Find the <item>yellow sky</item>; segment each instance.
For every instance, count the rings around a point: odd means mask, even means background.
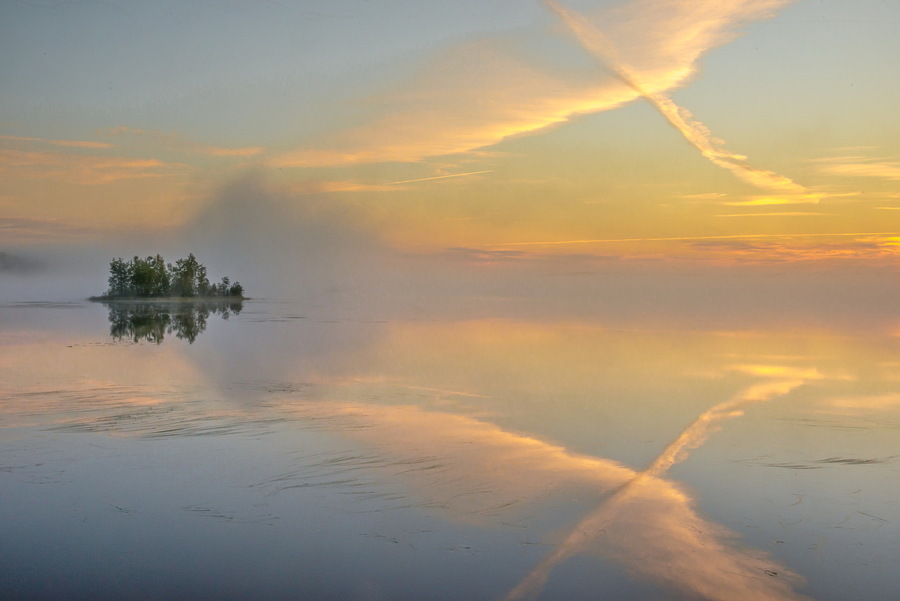
[[[59,88],[58,115],[41,108],[10,110],[0,124],[0,217],[7,246],[86,240],[125,230],[173,231],[217,203],[216,191],[252,170],[278,195],[299,198],[314,195],[352,211],[388,247],[430,253],[457,247],[532,255],[559,254],[710,260],[718,262],[842,258],[893,262],[900,233],[900,159],[896,115],[886,109],[898,98],[895,41],[883,26],[900,11],[868,2],[854,8],[855,23],[847,23],[841,3],[734,0],[704,3],[682,0],[634,0],[574,6],[549,1],[520,8],[519,23],[490,31],[463,20],[433,32],[434,44],[422,44],[430,28],[385,31],[384,48],[408,40],[418,51],[372,58],[371,74],[347,81],[349,67],[321,54],[329,86],[288,99],[307,71],[248,53],[234,80],[258,72],[287,74],[259,79],[257,101],[243,104],[232,120],[189,121],[194,112],[217,114],[233,100],[219,90],[187,87],[182,98],[147,98],[146,102],[118,100],[98,89],[73,90],[71,104]],[[359,57],[376,56],[380,38],[356,41],[345,31],[345,51]],[[24,7],[11,16],[41,35],[52,17],[37,17]],[[201,44],[208,33],[170,25],[187,43]],[[99,74],[125,66],[132,48],[122,46],[122,63],[95,64]],[[176,81],[177,66],[159,65],[161,82]],[[833,43],[813,54],[808,45],[826,39]]]

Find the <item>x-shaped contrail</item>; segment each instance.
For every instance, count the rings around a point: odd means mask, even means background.
[[[543,0],[544,4],[567,25],[579,43],[597,60],[623,82],[648,101],[706,158],[716,165],[729,170],[738,178],[756,187],[770,191],[795,196],[808,194],[806,188],[779,174],[749,165],[745,156],[732,153],[723,147],[721,141],[716,139],[705,125],[694,118],[688,110],[678,105],[665,95],[647,88],[641,81],[640,74],[634,71],[620,55],[617,49],[607,36],[593,25],[582,15],[552,0]]]

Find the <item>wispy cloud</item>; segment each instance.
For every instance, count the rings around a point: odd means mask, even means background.
[[[893,181],[900,180],[900,161],[860,156],[845,156],[819,160],[819,172],[827,175],[849,177],[860,177],[884,179]]]
[[[765,239],[777,238],[786,239],[860,237],[887,237],[900,236],[898,232],[848,232],[846,233],[808,233],[786,234],[772,234],[766,233],[705,236],[640,237],[632,238],[579,239],[544,241],[514,242],[499,243],[492,245],[497,247],[514,246],[538,246],[571,245],[605,243],[657,242],[664,241],[693,241],[716,240]]]
[[[312,180],[300,182],[289,187],[291,192],[301,195],[338,193],[345,192],[396,192],[407,184],[468,177],[493,172],[493,170],[483,170],[481,171],[449,174],[383,183],[367,181],[347,180]]]
[[[733,38],[736,29],[743,21],[771,17],[786,0],[734,0],[712,3],[667,0],[662,2],[635,1],[601,15],[604,27],[620,54],[640,77],[639,89],[616,76],[591,69],[549,67],[534,60],[534,54],[509,40],[478,40],[449,49],[427,62],[418,74],[386,94],[371,99],[370,105],[384,108],[367,123],[272,158],[274,166],[318,167],[343,164],[421,160],[425,158],[473,151],[512,137],[561,124],[578,115],[613,109],[647,94],[659,94],[685,83],[696,71],[696,61],[710,49]],[[711,138],[694,144],[747,179],[784,191],[799,192],[802,188],[780,176],[743,164],[739,158],[716,146]],[[703,128],[680,109],[670,110],[659,97],[660,110],[668,110],[668,118],[688,124],[690,130],[699,131]]]
[[[499,40],[481,40],[450,49],[430,61],[418,75],[393,91],[371,100],[370,104],[385,107],[383,113],[357,128],[338,132],[313,145],[286,152],[272,159],[273,166],[309,167],[378,162],[416,162],[426,158],[467,152],[495,144],[509,137],[561,124],[574,115],[610,109],[635,99],[635,93],[614,80],[595,81],[565,73],[548,73],[520,58],[514,46]]]
[[[849,240],[843,241],[838,239],[813,242],[802,237],[784,238],[733,239],[701,240],[692,242],[690,246],[707,254],[725,257],[733,261],[744,262],[798,262],[838,260],[858,260],[863,259],[871,261],[884,260],[894,262],[900,254],[900,249],[891,242],[896,238],[889,236],[858,235]]]
[[[621,260],[647,260],[665,256],[667,261],[682,261],[708,263],[749,264],[790,263],[821,261],[856,261],[863,260],[893,264],[900,256],[900,232],[837,232],[832,233],[763,233],[710,236],[685,236],[557,240],[549,241],[499,243],[487,246],[489,250],[504,251],[517,251],[534,247],[583,247],[588,254],[574,255],[563,252],[560,257],[595,256],[595,261],[607,256],[614,256]],[[527,257],[540,256],[544,251],[539,249],[532,255],[529,251],[522,255]]]
[[[81,224],[76,224],[66,220],[53,220],[22,217],[0,217],[0,238],[7,242],[11,241],[24,242],[37,242],[51,240],[58,242],[67,240],[84,239],[91,237],[95,237],[102,232],[102,228]]]
[[[850,415],[872,413],[889,410],[900,407],[900,394],[894,393],[889,393],[878,395],[843,397],[830,400],[827,404],[827,410],[831,412]]]
[[[324,194],[346,192],[385,192],[398,190],[395,186],[388,184],[369,183],[349,180],[323,180],[319,181],[307,181],[288,187],[293,194],[304,195]]]
[[[819,194],[808,194],[797,194],[785,196],[774,195],[758,196],[743,200],[731,201],[723,201],[718,204],[726,206],[767,206],[782,205],[805,204],[818,204],[823,196]]]
[[[832,216],[836,215],[832,213],[810,212],[770,212],[766,213],[745,213],[723,214],[714,215],[717,217],[723,217],[727,218],[742,217],[792,217],[815,216]]]
[[[681,198],[692,200],[700,200],[717,199],[729,196],[725,193],[720,193],[712,192],[710,193],[702,193],[698,194],[682,195]]]
[[[114,148],[113,144],[95,141],[46,139],[42,138],[4,135],[0,135],[0,140],[10,142],[22,142],[67,147],[91,149],[101,149]]]
[[[50,179],[85,185],[96,185],[131,179],[157,178],[183,171],[187,166],[175,163],[168,163],[155,159],[147,159],[52,152],[43,152],[0,149],[0,172],[9,178]]]
[[[579,42],[597,59],[630,88],[648,101],[709,161],[732,172],[738,178],[756,187],[786,194],[805,194],[805,188],[784,176],[749,164],[746,157],[728,151],[704,124],[694,118],[686,108],[679,106],[662,92],[669,87],[654,76],[632,66],[630,62],[620,51],[616,44],[582,15],[551,0],[544,0],[544,4],[565,22]],[[765,16],[786,2],[738,0],[718,3],[711,11],[708,5],[682,1],[669,1],[665,7],[654,2],[654,10],[672,9],[689,32],[702,38],[704,32],[714,31],[718,36],[722,23],[732,23],[751,17]],[[646,2],[637,4],[646,8]]]

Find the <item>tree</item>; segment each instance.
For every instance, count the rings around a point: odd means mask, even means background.
[[[132,260],[132,270],[131,285],[134,295],[141,297],[148,297],[152,296],[154,274],[151,263],[152,259],[145,260],[135,256]]]
[[[162,255],[158,254],[152,258],[148,257],[148,261],[152,274],[151,296],[164,297],[170,295],[171,279],[165,262]]]
[[[206,267],[198,261],[192,253],[185,258],[178,259],[174,264],[167,264],[161,255],[149,256],[143,259],[135,255],[129,262],[117,257],[110,262],[109,287],[105,295],[108,298],[121,298],[136,297],[140,298],[175,297],[243,297],[243,289],[237,282],[232,286],[228,277],[223,277],[220,284],[211,284],[208,278]]]
[[[172,288],[176,296],[191,297],[198,295],[200,292],[198,289],[198,281],[199,270],[201,266],[192,253],[190,253],[187,258],[177,260],[174,268],[170,265],[172,272]],[[205,279],[205,268],[203,268],[203,276]]]
[[[110,274],[108,280],[109,288],[106,295],[112,297],[121,296],[128,296],[132,294],[131,289],[131,265],[120,258],[114,258],[110,264]]]

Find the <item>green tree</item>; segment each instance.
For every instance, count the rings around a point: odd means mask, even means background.
[[[128,296],[132,294],[131,289],[131,264],[120,258],[114,258],[110,264],[110,274],[108,280],[109,287],[107,292],[107,296],[116,297]]]
[[[205,279],[205,267],[199,264],[194,255],[190,253],[187,258],[179,259],[175,263],[174,267],[170,265],[172,277],[172,289],[176,296],[189,297],[197,296],[200,292],[197,285],[201,267],[203,269],[202,275]]]
[[[243,290],[239,283],[232,284],[226,275],[219,284],[211,284],[208,278],[206,267],[197,261],[196,257],[191,253],[185,258],[179,259],[173,264],[167,264],[161,255],[149,256],[143,259],[135,255],[129,262],[117,257],[110,262],[109,286],[106,296],[113,298],[135,297],[148,298],[173,296],[177,297],[242,296]]]
[[[151,287],[151,296],[164,297],[170,295],[171,279],[166,264],[162,256],[158,254],[154,257],[148,257],[147,261],[152,272]]]
[[[151,262],[153,258],[149,257],[145,260],[135,256],[132,260],[132,270],[131,283],[134,295],[140,297],[148,297],[152,296],[154,284],[154,273]]]

